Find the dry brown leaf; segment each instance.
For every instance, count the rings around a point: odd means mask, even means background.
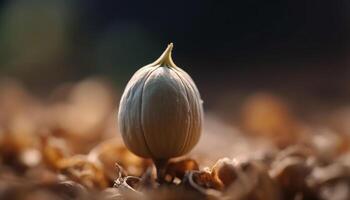
[[[166,169],[165,178],[167,182],[173,182],[175,178],[177,178],[181,180],[188,171],[195,170],[199,170],[199,168],[198,164],[195,160],[187,158],[188,159],[183,159],[175,161],[171,161],[167,164]]]
[[[76,155],[71,157],[60,160],[58,164],[59,170],[59,171],[69,179],[79,183],[90,189],[94,190],[95,189],[103,189],[109,186],[109,182],[108,180],[105,176],[101,166],[97,163],[92,162],[88,160],[86,156],[80,155]]]
[[[151,161],[140,158],[135,155],[128,150],[122,143],[119,138],[114,138],[101,142],[99,145],[92,149],[88,155],[88,159],[92,161],[100,162],[102,166],[105,173],[110,180],[114,180],[116,175],[115,168],[115,163],[117,163],[125,169],[127,174],[131,175],[140,176],[144,173],[147,167],[151,165]]]

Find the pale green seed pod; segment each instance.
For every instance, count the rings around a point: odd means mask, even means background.
[[[174,45],[171,43],[160,57],[154,62],[139,69],[133,76],[127,85],[120,101],[118,117],[119,127],[125,144],[129,150],[139,156],[155,160],[166,159],[183,155],[189,152],[197,143],[200,137],[203,118],[203,114],[202,101],[197,88],[190,76],[184,71],[175,65],[171,57],[171,52]]]

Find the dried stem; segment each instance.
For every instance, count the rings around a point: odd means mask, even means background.
[[[157,179],[158,183],[160,183],[161,184],[165,182],[166,168],[168,163],[168,159],[157,159],[159,160],[154,160],[154,162],[156,169],[157,175]]]

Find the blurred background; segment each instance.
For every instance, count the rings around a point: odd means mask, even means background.
[[[40,103],[52,105],[52,102],[77,102],[72,108],[83,105],[77,113],[84,112],[95,103],[106,104],[84,114],[96,117],[98,108],[103,113],[116,108],[121,94],[127,82],[137,69],[154,61],[163,51],[168,43],[173,42],[175,46],[173,56],[175,62],[192,76],[203,96],[205,111],[213,113],[230,124],[240,125],[244,120],[245,106],[257,94],[267,95],[272,95],[272,101],[268,96],[267,104],[271,100],[273,105],[281,103],[300,119],[312,121],[325,116],[331,111],[347,108],[350,101],[350,22],[350,4],[347,0],[331,1],[308,0],[262,1],[179,1],[168,3],[161,1],[109,1],[87,0],[12,0],[0,2],[0,80],[3,89],[1,93],[12,103],[16,98],[27,102],[19,90],[34,98],[40,99]],[[2,98],[3,108],[0,112],[10,113],[4,109],[9,107]],[[81,122],[77,114],[72,114],[72,119]],[[67,119],[65,123],[74,123]]]
[[[1,0],[0,5],[0,77],[10,77],[20,80],[26,88],[38,95],[45,96],[62,83],[78,81],[91,76],[101,76],[110,80],[115,87],[122,90],[131,76],[138,68],[151,62],[157,58],[169,42],[173,42],[175,46],[173,55],[176,63],[190,74],[197,84],[205,101],[205,107],[219,112],[228,110],[222,100],[230,102],[237,101],[238,97],[250,94],[254,91],[266,91],[275,93],[287,98],[293,103],[298,102],[303,95],[302,105],[312,98],[311,107],[320,104],[332,105],[348,101],[350,96],[349,40],[350,36],[350,3],[346,0],[332,1],[306,0],[264,1],[211,1],[203,0],[166,2],[162,1],[109,1],[87,0]]]

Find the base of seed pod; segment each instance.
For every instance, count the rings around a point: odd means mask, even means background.
[[[169,159],[156,159],[158,160],[153,160],[154,163],[156,168],[157,178],[158,179],[156,179],[159,184],[162,184],[166,182],[165,178],[166,172],[166,168],[168,164]]]

